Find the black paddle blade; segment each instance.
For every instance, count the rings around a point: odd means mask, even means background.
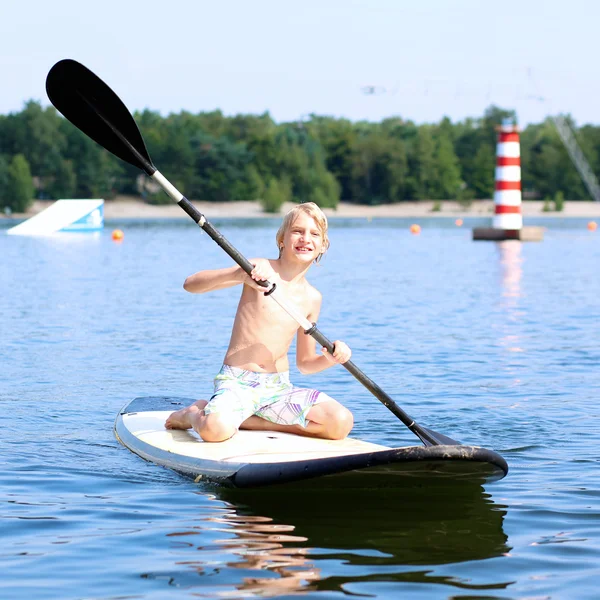
[[[112,89],[86,67],[74,60],[64,59],[55,64],[49,72],[46,81],[46,91],[51,102],[66,118],[85,134],[119,158],[141,169],[151,176],[156,170],[151,160],[140,132],[130,112]]]
[[[423,442],[425,446],[448,445],[462,445],[461,443],[447,436],[440,433],[415,424],[409,428]]]

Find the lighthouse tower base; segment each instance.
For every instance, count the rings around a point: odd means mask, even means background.
[[[519,229],[509,230],[490,227],[479,227],[473,229],[473,240],[484,241],[501,241],[508,240],[531,241],[543,241],[545,227],[524,226]]]

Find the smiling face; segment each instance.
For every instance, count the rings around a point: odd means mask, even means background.
[[[304,203],[293,208],[285,217],[276,237],[281,257],[285,256],[289,259],[302,261],[309,264],[313,261],[318,262],[329,246],[327,231],[327,219],[318,206],[313,203]]]
[[[321,253],[323,242],[320,230],[314,219],[305,213],[300,213],[291,224],[284,235],[283,245],[284,249],[288,251],[288,256],[294,256],[301,260],[309,263],[316,259]]]

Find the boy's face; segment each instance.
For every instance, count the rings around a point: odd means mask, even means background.
[[[323,243],[321,231],[314,219],[305,213],[300,213],[285,233],[283,241],[284,246],[283,253],[288,258],[298,260],[309,264],[315,260],[321,252]]]

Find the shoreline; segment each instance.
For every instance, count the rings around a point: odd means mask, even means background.
[[[429,218],[433,217],[462,218],[474,217],[479,218],[493,216],[494,206],[493,200],[475,200],[468,208],[453,201],[442,201],[440,211],[433,212],[435,201],[404,202],[384,205],[372,206],[341,202],[337,209],[323,209],[329,219],[342,218]],[[114,200],[109,200],[104,203],[104,219],[121,219],[171,218],[189,219],[188,215],[175,203],[158,206],[147,204],[135,197],[119,196]],[[279,213],[264,213],[258,201],[212,202],[193,202],[194,206],[209,218],[277,218],[285,214],[295,204],[291,203],[284,204]],[[600,202],[588,201],[565,201],[563,211],[559,212],[543,212],[544,201],[524,201],[522,205],[523,217],[600,218]],[[35,215],[50,206],[55,201],[42,201],[36,200],[27,213],[15,213],[9,216],[0,212],[0,220],[25,219]]]

